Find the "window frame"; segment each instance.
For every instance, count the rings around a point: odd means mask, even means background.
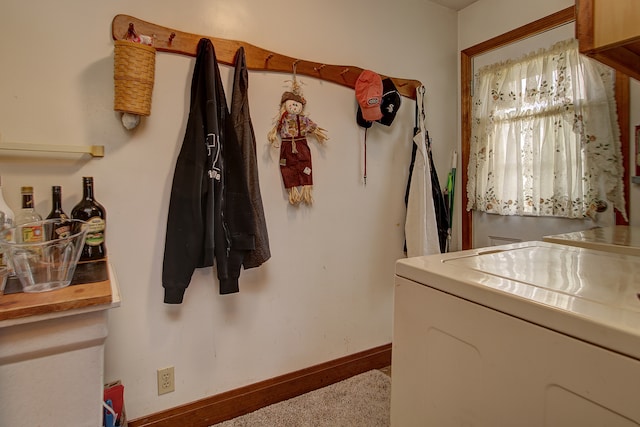
[[[473,82],[473,57],[546,31],[576,21],[575,6],[567,8],[461,51],[461,179],[461,222],[461,241],[463,250],[472,248],[473,242],[473,211],[467,211],[466,208],[468,199],[466,189],[468,177],[468,166],[470,151],[471,123],[471,112],[472,106],[471,89]],[[622,158],[624,169],[623,181],[624,185],[624,197],[628,215],[630,219],[629,186],[629,168],[627,161],[629,154],[629,122],[629,77],[616,70],[615,93],[620,131]],[[616,211],[616,224],[628,224],[620,213]]]

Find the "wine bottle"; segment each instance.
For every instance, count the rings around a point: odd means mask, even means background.
[[[94,260],[105,258],[107,253],[105,243],[106,221],[106,211],[102,205],[95,200],[94,195],[93,177],[83,177],[83,199],[72,209],[71,218],[86,221],[88,224],[88,230],[82,252],[80,258],[81,261]]]
[[[0,179],[0,230],[13,227],[15,218],[13,210],[9,206],[4,199],[2,191],[1,178]],[[0,267],[5,267],[7,264],[7,259],[5,258],[4,251],[0,251]],[[0,279],[1,280],[7,280],[6,279]],[[1,288],[2,283],[0,283]]]
[[[1,178],[0,179],[0,211],[4,213],[4,221],[0,225],[0,230],[5,228],[9,228],[13,226],[15,217],[13,210],[9,206],[4,199],[2,191]]]
[[[51,240],[68,237],[71,235],[71,230],[70,223],[67,221],[69,217],[63,210],[62,205],[61,186],[52,186],[52,209],[46,218],[47,220],[54,219],[59,219],[59,222],[55,222],[51,228],[50,235]]]
[[[42,217],[35,209],[33,187],[29,186],[22,186],[21,191],[22,201],[21,208],[15,216],[15,224],[16,226],[34,222],[41,221]],[[21,242],[38,242],[42,240],[42,224],[26,226],[22,227],[21,230]]]

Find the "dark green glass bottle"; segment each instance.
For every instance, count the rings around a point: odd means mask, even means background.
[[[51,227],[51,235],[48,237],[52,240],[68,237],[72,234],[71,231],[70,223],[67,221],[69,217],[63,210],[62,205],[61,186],[52,186],[52,209],[45,219],[60,219],[60,222]]]
[[[80,258],[81,261],[85,261],[102,259],[106,257],[107,253],[105,242],[106,222],[106,211],[102,205],[95,200],[94,195],[93,177],[83,177],[83,198],[73,209],[71,213],[72,219],[79,219],[87,222],[89,229]]]

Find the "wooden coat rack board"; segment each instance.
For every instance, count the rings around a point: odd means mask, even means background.
[[[254,70],[284,72],[292,72],[295,64],[296,73],[328,81],[351,88],[355,88],[355,83],[363,68],[347,65],[332,65],[298,59],[280,54],[243,42],[193,34],[180,31],[147,22],[131,16],[119,14],[114,17],[112,24],[112,35],[114,40],[125,40],[131,25],[138,35],[152,36],[154,40],[153,44],[156,50],[166,52],[176,53],[195,57],[197,53],[197,45],[201,38],[209,38],[215,47],[218,62],[228,65],[233,65],[237,49],[244,46],[248,70]],[[422,85],[420,81],[390,77],[401,95],[409,98],[416,99],[416,89]],[[380,75],[383,79],[389,76]]]

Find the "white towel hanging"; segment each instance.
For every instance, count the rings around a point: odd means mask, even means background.
[[[417,126],[419,130],[412,140],[417,147],[415,162],[411,178],[405,226],[406,245],[408,257],[436,254],[440,253],[438,229],[432,194],[431,173],[428,159],[425,122],[424,101],[425,87],[421,86],[416,90],[417,116]]]

